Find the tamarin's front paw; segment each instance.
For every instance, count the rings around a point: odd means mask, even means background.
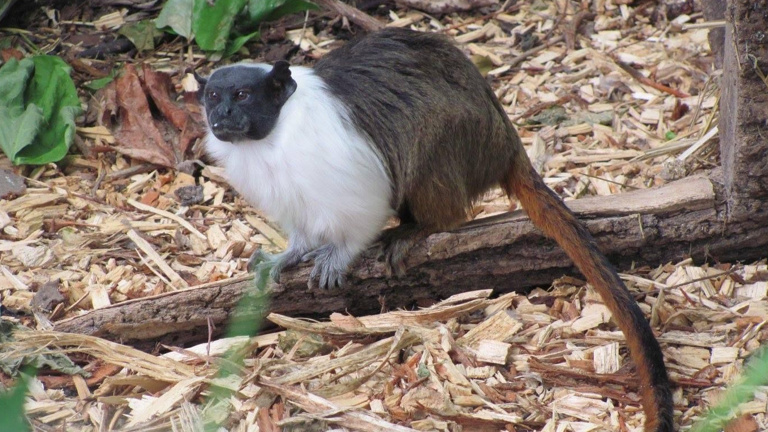
[[[331,244],[327,244],[305,255],[302,259],[304,261],[314,260],[314,266],[310,274],[308,284],[310,289],[316,287],[323,289],[327,289],[344,286],[345,282],[345,276],[349,263],[349,259],[343,251]]]
[[[275,255],[270,254],[265,252],[261,249],[256,249],[251,255],[247,263],[247,269],[249,273],[253,273],[256,269],[258,265],[264,262],[271,261],[275,259]]]
[[[247,266],[248,271],[253,273],[261,262],[272,261],[272,267],[269,274],[271,279],[278,283],[280,282],[281,274],[284,269],[295,265],[302,261],[303,252],[294,250],[289,248],[289,249],[279,254],[274,255],[264,252],[260,249],[254,252],[249,259]]]

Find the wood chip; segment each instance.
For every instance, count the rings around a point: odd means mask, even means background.
[[[593,363],[595,372],[601,374],[609,374],[617,372],[619,370],[621,363],[619,352],[619,343],[614,342],[596,348],[593,352]]]
[[[479,350],[480,344],[485,341],[497,341],[501,342],[509,340],[523,327],[523,323],[514,318],[508,313],[504,311],[500,311],[469,331],[463,336],[456,341]]]
[[[188,288],[188,285],[185,280],[178,275],[162,258],[147,241],[131,228],[127,233],[127,235],[154,265],[158,267],[165,276],[169,278],[173,287],[178,288]]]
[[[502,365],[506,365],[510,351],[512,347],[511,344],[506,343],[494,340],[481,340],[477,345],[476,351],[477,355],[477,360],[481,362]]]
[[[710,363],[714,365],[727,364],[734,363],[732,362],[736,361],[739,355],[739,348],[735,347],[712,347],[711,352]]]
[[[246,214],[245,218],[248,222],[252,226],[274,244],[282,249],[287,248],[287,241],[280,233],[258,217],[252,214]]]
[[[176,222],[180,225],[187,229],[192,234],[197,236],[203,240],[207,237],[195,228],[189,222],[178,216],[163,210],[158,209],[154,207],[138,202],[132,199],[126,201],[131,205],[141,210],[157,214],[164,217],[168,218]]]

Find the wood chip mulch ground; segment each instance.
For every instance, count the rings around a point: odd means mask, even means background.
[[[202,162],[190,172],[159,166],[148,153],[115,148],[120,129],[91,114],[78,129],[79,149],[62,164],[19,170],[0,158],[0,166],[24,175],[25,192],[0,201],[0,290],[3,326],[28,326],[0,342],[1,382],[12,385],[7,365],[29,358],[47,359],[31,385],[27,413],[37,430],[202,430],[204,421],[217,422],[230,431],[318,430],[423,431],[641,431],[643,420],[635,379],[623,339],[599,297],[581,281],[567,277],[527,294],[492,295],[492,287],[482,287],[415,311],[386,311],[372,316],[353,316],[340,311],[323,323],[276,315],[265,318],[284,330],[254,337],[227,338],[187,348],[158,347],[158,355],[90,336],[50,332],[51,322],[115,303],[246,274],[246,260],[257,247],[275,253],[287,244],[279,229],[231,192],[219,169]],[[653,187],[719,165],[717,142],[718,75],[707,40],[708,23],[695,11],[666,22],[653,16],[651,9],[605,0],[588,16],[558,9],[559,2],[525,2],[504,12],[493,9],[445,16],[439,20],[422,12],[394,8],[376,16],[382,23],[450,34],[488,77],[548,185],[566,199]],[[680,425],[689,426],[721,397],[726,386],[737,379],[745,361],[768,336],[763,327],[768,311],[768,266],[765,262],[701,264],[684,261],[621,271],[631,291],[644,293],[642,304],[660,340],[675,388],[674,399]],[[334,47],[347,32],[345,19],[319,14],[326,26],[303,25],[303,17],[281,20],[284,41],[300,46],[293,63],[310,63]],[[179,40],[142,58],[151,72],[167,72],[176,91],[183,94],[186,66],[214,67]],[[767,430],[765,390],[742,408],[732,431]],[[514,205],[495,190],[477,205],[477,218],[504,212]],[[240,367],[221,356],[233,349],[245,360]],[[92,113],[104,100],[82,93]],[[62,24],[44,36],[53,39],[74,26]],[[254,58],[269,54],[271,44],[256,44]],[[62,374],[67,358],[83,373]],[[190,190],[200,197],[185,201]]]

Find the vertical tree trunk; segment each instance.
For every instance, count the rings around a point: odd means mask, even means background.
[[[731,0],[725,13],[726,21],[724,48],[724,72],[721,85],[720,116],[721,158],[727,222],[751,221],[758,226],[765,226],[768,222],[768,84],[765,78],[768,68],[768,2],[764,0]],[[743,229],[749,229],[749,224],[738,224]]]

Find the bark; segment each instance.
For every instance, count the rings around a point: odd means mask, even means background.
[[[310,269],[308,264],[285,274],[281,284],[270,284],[266,292],[257,293],[259,300],[247,313],[246,320],[254,320],[268,311],[294,316],[327,317],[330,312],[347,311],[357,314],[374,313],[380,310],[421,306],[459,292],[488,287],[500,292],[525,291],[534,286],[549,285],[552,280],[565,274],[578,275],[569,259],[556,244],[543,236],[520,211],[475,222],[455,231],[432,235],[412,251],[406,263],[408,268],[405,278],[388,278],[381,263],[376,260],[376,247],[368,251],[351,272],[347,287],[328,291],[309,290],[305,282]],[[621,268],[642,264],[655,265],[692,256],[697,259],[731,260],[747,255],[759,257],[768,241],[768,224],[736,224],[729,226],[734,235],[724,231],[724,215],[717,207],[716,187],[708,178],[696,175],[655,190],[638,191],[617,196],[577,200],[569,204],[583,219],[609,258]],[[56,330],[89,334],[149,348],[157,342],[180,345],[205,339],[209,325],[213,324],[213,337],[219,335],[227,319],[244,292],[253,285],[249,278],[240,278],[127,302],[101,309],[57,323]]]
[[[768,15],[768,1],[732,0],[727,7],[724,52],[724,68],[722,82],[720,129],[721,137],[721,158],[729,222],[753,218],[752,213],[763,214],[768,203],[768,125],[768,82],[763,79],[768,73],[768,31],[765,26]]]
[[[365,31],[370,32],[384,28],[384,24],[356,8],[340,1],[341,0],[316,0],[315,3],[321,7],[329,10],[347,18],[350,21],[364,29]]]
[[[719,27],[710,30],[708,37],[711,50],[715,58],[715,64],[717,68],[722,68],[723,64],[724,47],[725,39],[725,28]],[[722,0],[702,0],[702,10],[705,18],[709,21],[717,21],[725,19],[726,2]]]

